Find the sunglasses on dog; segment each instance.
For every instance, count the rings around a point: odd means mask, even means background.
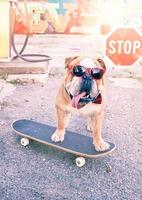
[[[105,72],[105,70],[100,68],[94,67],[96,68],[84,68],[86,67],[79,65],[77,65],[73,67],[73,72],[72,70],[73,75],[78,77],[82,77],[86,72],[90,74],[93,78],[98,80],[102,78],[102,77]]]

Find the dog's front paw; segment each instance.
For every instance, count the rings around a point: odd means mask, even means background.
[[[102,140],[98,142],[93,142],[93,143],[95,147],[96,151],[100,152],[101,151],[105,151],[109,150],[110,146],[108,143]]]
[[[51,140],[55,142],[63,142],[64,138],[65,132],[64,130],[56,130],[51,137]]]

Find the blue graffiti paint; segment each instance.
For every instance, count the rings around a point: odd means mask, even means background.
[[[75,0],[48,0],[48,3],[57,3],[59,6],[59,8],[57,8],[57,13],[60,15],[64,15],[66,13],[66,9],[64,7],[64,3],[74,3],[77,1]]]

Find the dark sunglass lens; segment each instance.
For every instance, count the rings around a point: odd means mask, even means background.
[[[103,70],[98,68],[95,68],[91,70],[91,74],[93,78],[97,79],[101,79],[103,75]]]
[[[78,65],[74,67],[73,70],[73,74],[76,76],[82,76],[85,72],[85,68],[82,66]]]

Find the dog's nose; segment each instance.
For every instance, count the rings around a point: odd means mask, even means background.
[[[85,74],[83,77],[83,79],[87,80],[91,80],[92,78],[90,74]]]

